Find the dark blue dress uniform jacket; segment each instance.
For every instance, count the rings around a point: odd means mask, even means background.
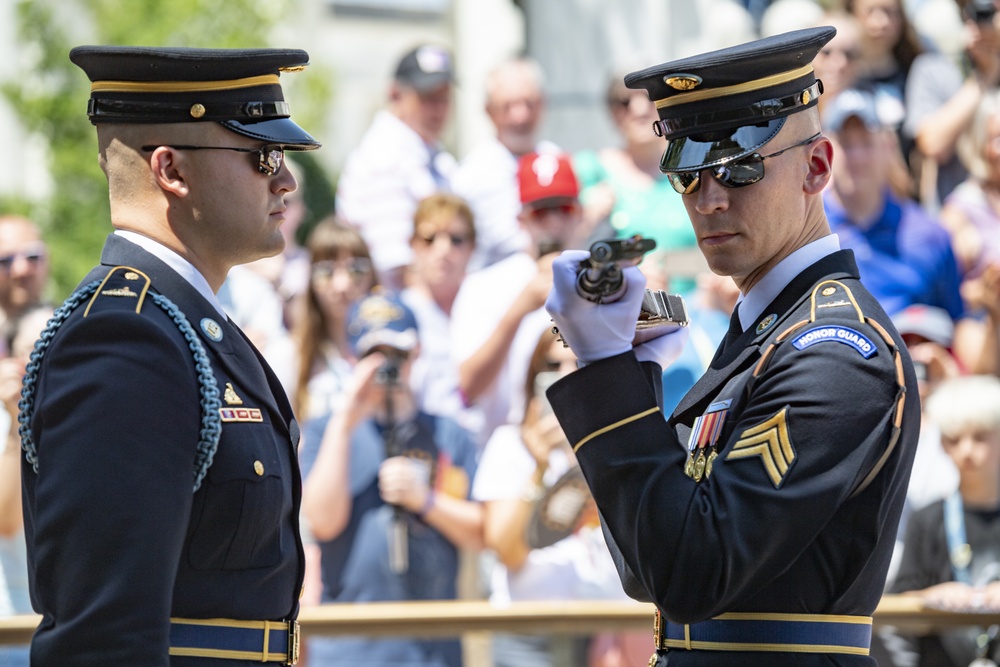
[[[198,491],[193,493],[195,458],[201,423],[199,382],[191,352],[176,323],[147,295],[136,314],[137,299],[119,295],[126,286],[138,293],[145,281],[127,280],[125,271],[115,271],[85,317],[83,303],[58,330],[43,358],[30,427],[37,448],[38,474],[26,462],[22,466],[24,509],[32,603],[43,618],[32,642],[32,666],[117,665],[140,666],[261,664],[226,660],[167,657],[170,617],[275,620],[294,618],[303,579],[304,558],[298,528],[301,485],[296,458],[299,431],[279,381],[248,340],[184,279],[154,256],[114,234],[106,243],[101,264],[81,284],[105,277],[114,266],[129,266],[151,278],[150,291],[165,295],[186,315],[207,353],[218,387],[221,405],[260,409],[261,422],[225,422],[214,460]],[[211,340],[199,326],[204,317],[222,325],[222,340]],[[229,384],[233,391],[229,401],[222,398]]]
[[[571,444],[583,443],[576,453],[600,510],[626,591],[635,598],[654,602],[670,621],[692,624],[730,611],[871,616],[882,594],[918,436],[919,408],[915,377],[903,344],[886,314],[859,281],[851,251],[839,251],[815,263],[794,279],[763,313],[778,316],[763,333],[752,327],[718,353],[707,372],[684,398],[668,421],[657,409],[658,365],[638,363],[631,352],[585,366],[553,386],[548,394]],[[851,328],[875,344],[875,353],[866,358],[855,346],[831,340],[796,348],[793,333],[774,349],[753,385],[736,394],[722,424],[712,474],[698,483],[684,473],[689,431],[734,377],[755,369],[773,338],[816,312],[817,321],[797,329],[804,333],[819,325]],[[667,665],[874,665],[874,660],[865,656],[669,649]],[[758,455],[728,458],[745,433],[775,418],[783,419],[794,456],[783,474]],[[825,280],[838,280],[840,305],[816,309],[810,297]],[[889,446],[901,385],[905,383],[901,426],[895,446],[875,476],[865,481]],[[901,352],[899,363],[876,327],[881,326]],[[858,310],[872,322],[860,321]],[[853,305],[842,288],[853,294]]]

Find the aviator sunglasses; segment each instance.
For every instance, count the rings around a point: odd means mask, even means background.
[[[269,176],[277,174],[282,168],[284,156],[284,147],[276,144],[268,144],[254,149],[239,147],[180,145],[172,145],[162,144],[162,146],[178,150],[226,150],[247,153],[254,153],[258,154],[257,168],[260,173]],[[140,148],[144,151],[149,152],[155,150],[160,145],[147,145]]]
[[[776,157],[795,148],[807,145],[821,137],[822,133],[817,133],[812,136],[789,147],[764,156],[755,153],[714,166],[692,171],[667,172],[666,175],[673,188],[680,194],[693,194],[699,190],[702,170],[708,170],[715,179],[722,185],[729,188],[735,188],[747,186],[761,181],[765,177],[764,159]]]

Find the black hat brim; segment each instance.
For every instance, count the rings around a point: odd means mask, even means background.
[[[741,158],[758,150],[778,134],[786,121],[786,117],[781,117],[762,124],[742,126],[731,130],[713,134],[688,136],[670,140],[661,159],[660,169],[664,172],[698,171]]]
[[[312,150],[318,148],[322,145],[289,118],[279,118],[253,123],[242,123],[232,120],[220,120],[220,124],[237,134],[270,144],[280,144],[287,150]]]

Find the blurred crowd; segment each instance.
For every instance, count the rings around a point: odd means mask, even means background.
[[[692,319],[680,358],[664,372],[665,415],[707,368],[740,294],[731,280],[707,272],[681,198],[658,170],[664,143],[650,131],[657,112],[645,93],[624,87],[623,73],[652,63],[627,63],[608,72],[604,103],[620,139],[616,144],[570,154],[540,135],[546,109],[546,77],[529,57],[498,63],[485,82],[484,107],[496,134],[461,157],[450,154],[441,141],[451,113],[455,67],[448,49],[426,43],[400,55],[382,108],[347,159],[339,178],[336,205],[299,245],[297,229],[307,212],[301,190],[288,195],[283,254],[234,269],[218,295],[232,319],[252,338],[283,382],[302,427],[303,528],[309,547],[305,604],[486,597],[499,604],[522,600],[625,599],[585,484],[543,393],[552,382],[575,368],[575,359],[553,334],[543,305],[551,283],[551,260],[562,249],[585,249],[595,240],[639,235],[657,242],[640,266],[652,288],[684,295]],[[855,253],[864,283],[893,317],[918,370],[925,419],[889,589],[944,606],[1000,605],[1000,517],[1000,53],[1000,0],[773,0],[750,0],[733,6],[750,16],[760,35],[821,24],[839,30],[813,64],[826,93],[819,99],[824,132],[835,145],[834,178],[823,199],[832,230]],[[0,215],[0,414],[8,433],[0,464],[0,613],[29,613],[20,508],[17,412],[21,378],[34,340],[54,310],[43,298],[48,270],[47,247],[31,219]],[[495,635],[491,657],[495,667],[576,664],[604,667],[644,664],[650,650],[648,633],[574,637],[562,643],[543,635]],[[462,665],[457,640],[312,638],[307,665]],[[960,665],[994,651],[993,637],[978,632],[917,639],[885,635],[883,664]],[[22,649],[0,650],[0,664],[26,664]],[[952,545],[956,515],[962,542]]]

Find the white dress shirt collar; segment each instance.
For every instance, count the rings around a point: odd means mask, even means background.
[[[755,324],[764,313],[764,309],[773,301],[790,282],[804,270],[821,259],[841,249],[838,236],[834,234],[830,234],[806,245],[793,252],[778,263],[746,294],[742,295],[738,305],[740,324],[744,331]]]

